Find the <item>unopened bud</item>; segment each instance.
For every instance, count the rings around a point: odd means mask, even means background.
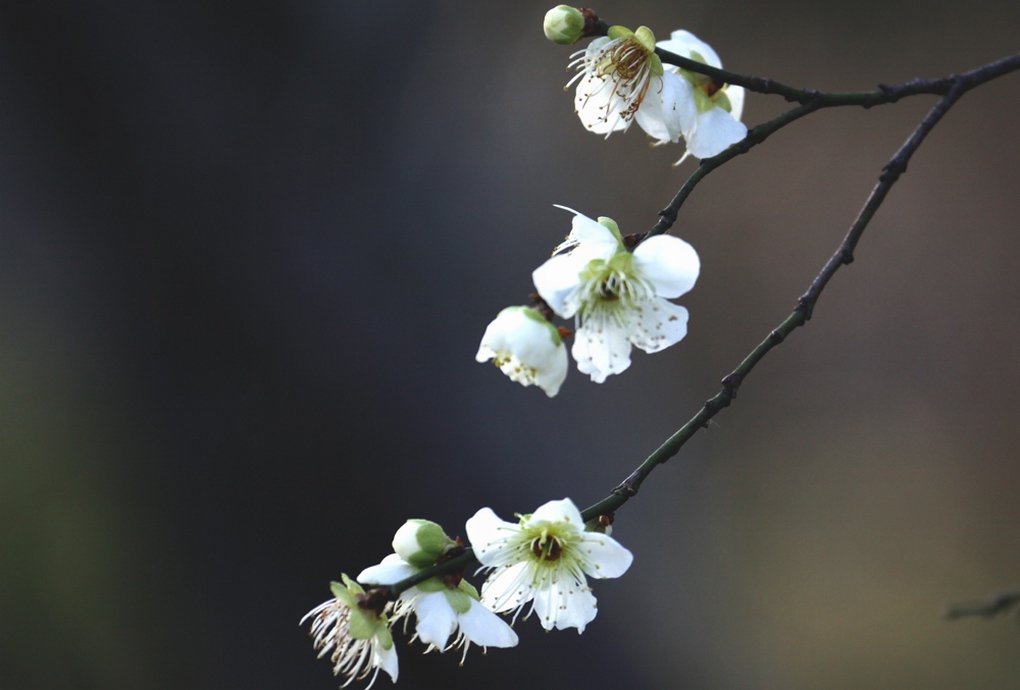
[[[419,519],[410,519],[395,533],[392,545],[395,552],[406,562],[416,567],[427,567],[435,564],[437,559],[447,550],[457,543],[449,538],[438,524],[427,520]]]
[[[585,26],[585,17],[577,8],[565,5],[560,5],[548,11],[545,16],[543,28],[546,36],[550,41],[560,45],[571,45],[577,42],[583,35]]]

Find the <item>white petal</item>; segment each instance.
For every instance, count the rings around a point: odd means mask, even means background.
[[[492,544],[503,541],[509,535],[520,532],[520,526],[501,520],[489,507],[481,509],[465,523],[466,533],[475,556],[483,566],[489,566],[501,558],[501,550]]]
[[[574,214],[570,236],[589,248],[593,251],[592,258],[601,257],[607,258],[615,254],[619,247],[619,241],[609,228],[593,219],[573,210]]]
[[[589,261],[586,257],[575,252],[553,256],[533,271],[532,279],[538,293],[554,312],[561,317],[569,318],[575,315],[578,305],[577,294],[581,287],[580,274]]]
[[[731,106],[730,115],[737,121],[741,120],[742,116],[745,98],[745,91],[744,87],[733,85],[729,85],[724,89],[725,94],[728,98]]]
[[[697,158],[708,158],[717,155],[732,145],[744,139],[747,133],[747,127],[735,119],[727,112],[718,106],[707,112],[699,115],[697,126],[686,138],[688,150]]]
[[[600,321],[589,319],[575,332],[571,353],[581,373],[589,375],[594,382],[601,383],[610,375],[624,372],[631,364],[630,356],[631,344],[627,337],[627,332],[614,323],[604,320]]]
[[[539,368],[536,377],[536,384],[546,393],[548,397],[554,397],[558,392],[567,375],[568,369],[568,360],[566,346],[561,342],[556,351],[555,359],[549,362],[544,366]]]
[[[690,291],[696,283],[700,270],[700,260],[694,248],[688,243],[674,236],[659,235],[643,241],[633,252],[636,272],[651,284],[658,296],[668,298],[678,297]]]
[[[562,577],[558,582],[536,593],[534,601],[534,610],[539,617],[541,625],[547,630],[555,628],[560,630],[575,627],[581,634],[588,622],[594,619],[597,613],[596,600],[585,583],[577,583],[568,577]]]
[[[627,107],[620,98],[615,95],[615,85],[613,80],[590,73],[578,82],[574,103],[576,112],[583,125],[590,131],[597,134],[610,134],[615,131],[626,131],[632,122],[625,118],[621,116]]]
[[[648,353],[658,352],[680,341],[687,334],[688,311],[684,307],[673,304],[662,298],[657,298],[644,304],[629,324],[629,339],[633,345]]]
[[[684,57],[690,57],[692,52],[698,52],[707,64],[714,67],[721,68],[722,64],[716,52],[710,46],[699,39],[693,34],[685,30],[673,31],[669,40],[657,42],[657,47]]]
[[[565,522],[572,525],[581,530],[584,524],[580,511],[571,499],[565,498],[547,502],[534,511],[528,520],[528,524],[539,522]]]
[[[516,609],[530,601],[534,595],[533,575],[530,569],[531,563],[524,561],[520,561],[494,572],[483,585],[481,592],[482,601],[485,606],[498,613]]]
[[[633,554],[611,537],[603,534],[593,533],[587,533],[586,538],[580,547],[588,558],[590,565],[584,569],[589,576],[600,579],[621,577],[630,566],[633,560]]]
[[[379,667],[389,675],[394,683],[398,677],[398,662],[396,650],[396,646],[392,645],[388,650],[383,648],[380,644],[376,643],[372,646],[374,656],[373,665]]]
[[[667,71],[662,77],[653,77],[647,94],[635,116],[638,125],[650,136],[656,139],[658,143],[677,142],[683,129],[683,125],[692,115],[696,115],[696,108],[690,94],[690,85],[683,78],[672,72]]]
[[[485,647],[505,648],[516,646],[518,642],[518,636],[504,620],[477,601],[472,600],[468,611],[458,617],[458,622],[463,633],[472,643]]]
[[[456,628],[456,613],[442,592],[432,592],[419,595],[415,602],[415,612],[417,616],[417,625],[416,630],[420,639],[427,644],[432,644],[441,650],[445,648],[450,635]]]
[[[387,556],[378,564],[365,569],[355,578],[360,584],[387,585],[396,583],[416,573],[418,570],[405,561],[398,555],[394,553]]]

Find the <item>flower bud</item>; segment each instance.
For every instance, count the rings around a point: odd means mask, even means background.
[[[585,24],[585,19],[582,13],[576,8],[565,5],[560,5],[546,12],[543,28],[546,36],[550,41],[560,45],[571,45],[577,42],[583,35]]]
[[[396,532],[392,543],[395,553],[408,563],[416,567],[423,568],[435,564],[439,556],[457,543],[449,538],[438,524],[427,520],[419,519],[410,519]]]

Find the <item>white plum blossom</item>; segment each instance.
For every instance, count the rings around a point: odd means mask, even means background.
[[[694,117],[684,121],[681,127],[688,153],[700,159],[715,156],[746,137],[747,128],[740,120],[742,114],[745,94],[744,88],[736,85],[725,85],[718,87],[711,77],[665,64],[666,73],[674,73],[682,76],[682,82],[678,87],[679,99],[693,103],[696,112]],[[722,67],[721,59],[713,49],[688,31],[680,30],[672,33],[671,38],[657,43],[657,48],[718,68]]]
[[[417,618],[416,637],[433,649],[444,651],[451,648],[462,648],[464,658],[471,643],[481,646],[503,648],[515,646],[518,641],[517,636],[507,623],[480,603],[478,592],[467,581],[459,580],[454,584],[438,577],[433,577],[403,591],[393,611],[392,618],[394,622],[407,618],[413,610]],[[421,571],[394,552],[377,565],[367,568],[359,574],[358,580],[364,584],[391,585]],[[457,631],[454,641],[448,645],[449,637]]]
[[[608,136],[615,131],[626,131],[635,120],[643,130],[660,143],[677,142],[683,129],[690,126],[696,117],[695,103],[690,96],[690,86],[675,71],[666,71],[655,52],[655,37],[647,27],[640,27],[635,33],[621,26],[609,27],[608,35],[593,40],[586,49],[573,54],[570,66],[579,69],[578,74],[566,85],[568,89],[576,80],[575,109],[582,123],[590,131]]]
[[[631,345],[649,353],[658,352],[676,343],[687,334],[688,310],[667,300],[686,294],[694,285],[701,269],[698,255],[688,243],[673,236],[659,235],[644,240],[631,252],[625,248],[617,224],[611,219],[602,217],[597,221],[573,211],[572,231],[558,252],[533,272],[533,282],[539,294],[556,314],[564,318],[574,317],[578,325],[571,351],[579,370],[598,383],[604,382],[608,375],[620,373],[630,367]]]
[[[516,306],[503,309],[486,328],[475,359],[480,363],[492,359],[497,367],[512,380],[525,386],[538,385],[550,398],[557,394],[567,374],[568,362],[566,348],[557,329],[535,309],[523,306]]]
[[[343,687],[355,680],[363,680],[371,674],[372,679],[368,687],[374,684],[380,669],[385,671],[395,683],[398,676],[398,661],[390,629],[391,621],[383,614],[359,605],[365,594],[364,589],[343,574],[343,583],[333,582],[331,588],[334,598],[326,601],[313,609],[301,619],[301,624],[312,617],[310,634],[314,639],[314,647],[319,650],[319,658],[330,655],[334,675],[348,677]]]
[[[599,532],[586,531],[580,512],[569,498],[548,502],[529,515],[521,516],[518,523],[504,522],[489,508],[483,508],[467,521],[466,531],[475,555],[484,567],[492,571],[482,588],[482,602],[497,612],[515,611],[514,618],[531,602],[526,618],[535,612],[545,630],[575,628],[581,633],[597,614],[597,603],[587,583],[587,577],[602,579],[619,577],[628,569],[633,559],[632,554],[611,537]]]

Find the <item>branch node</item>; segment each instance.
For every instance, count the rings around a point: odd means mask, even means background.
[[[743,380],[743,374],[740,374],[733,372],[723,378],[721,383],[722,387],[722,393],[732,400],[736,399],[738,390]]]
[[[805,321],[809,321],[812,317],[815,300],[814,296],[809,292],[798,298],[798,303],[794,310],[801,312],[804,316]]]
[[[907,170],[907,164],[897,156],[892,159],[883,167],[882,172],[878,178],[881,183],[891,184],[896,182],[901,175]]]

